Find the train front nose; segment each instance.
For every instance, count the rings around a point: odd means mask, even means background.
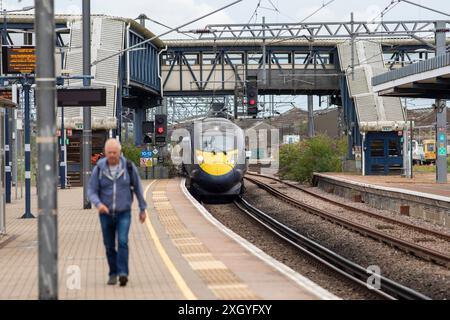
[[[228,173],[221,175],[212,175],[199,166],[198,168],[194,170],[192,178],[194,182],[198,184],[203,190],[213,193],[225,193],[234,187],[240,180],[239,174],[233,167]]]

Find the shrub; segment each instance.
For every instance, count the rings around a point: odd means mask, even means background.
[[[283,145],[280,149],[280,168],[279,173],[281,178],[307,183],[311,183],[314,172],[342,172],[342,162],[346,154],[346,138],[334,140],[324,135],[320,135],[313,138],[301,141],[295,144]]]
[[[124,144],[122,147],[122,151],[124,156],[131,161],[138,167],[140,166],[140,161],[141,149],[132,144]]]

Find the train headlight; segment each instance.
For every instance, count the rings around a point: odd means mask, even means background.
[[[202,155],[198,155],[197,158],[198,163],[204,163],[204,157]]]

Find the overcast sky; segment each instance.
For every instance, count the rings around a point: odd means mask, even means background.
[[[231,0],[102,0],[92,0],[92,12],[131,18],[135,18],[141,13],[146,13],[149,17],[173,27],[177,26],[192,19],[232,2]],[[253,16],[252,22],[260,22],[262,16],[266,16],[266,22],[300,22],[330,0],[244,0],[234,6],[207,18],[188,28],[201,27],[209,23],[247,23],[254,12],[259,2],[260,4],[257,14]],[[353,10],[356,20],[367,21],[379,16],[380,12],[390,4],[391,0],[336,0],[305,21],[348,21]],[[384,20],[450,19],[449,17],[435,13],[404,3],[399,3],[385,15]],[[81,14],[82,0],[55,0],[57,13]],[[450,14],[450,0],[412,0],[416,3],[435,8]],[[34,4],[34,0],[3,0],[3,6],[10,10]],[[166,30],[148,21],[148,27],[157,34]],[[175,32],[169,38],[177,38]]]
[[[243,0],[242,2],[185,28],[189,29],[202,28],[207,24],[216,23],[250,23],[261,22],[261,18],[265,15],[267,23],[288,22],[299,22],[308,17],[305,22],[330,21],[349,21],[351,12],[355,13],[355,20],[362,21],[370,21],[376,18],[381,19],[380,13],[387,7],[391,9],[383,16],[383,20],[450,20],[450,17],[433,12],[402,2],[390,7],[392,0],[335,0],[310,17],[309,16],[331,0]],[[170,26],[175,27],[234,1],[232,0],[91,0],[92,12],[98,14],[104,14],[132,18],[136,18],[140,13],[144,13],[149,17]],[[82,0],[55,0],[57,13],[81,14]],[[442,11],[450,15],[450,0],[412,0],[413,2]],[[3,7],[9,10],[20,8],[34,4],[34,0],[3,0]],[[304,97],[294,98],[289,97],[280,99],[288,103],[293,102],[298,106],[305,109],[306,102]],[[427,106],[431,103],[427,100],[410,100],[409,107],[415,107]],[[155,33],[159,34],[167,30],[151,22],[147,22],[147,27]],[[164,38],[180,38],[179,34],[173,33]]]

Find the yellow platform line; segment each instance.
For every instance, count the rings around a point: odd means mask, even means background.
[[[152,224],[148,216],[146,220],[146,225],[157,250],[163,261],[170,273],[179,288],[184,296],[188,300],[197,300],[197,298],[186,283],[181,275],[168,255],[166,251],[162,245]],[[145,189],[144,194],[145,199],[147,199],[147,195],[148,191],[152,185],[157,181],[153,180]]]

